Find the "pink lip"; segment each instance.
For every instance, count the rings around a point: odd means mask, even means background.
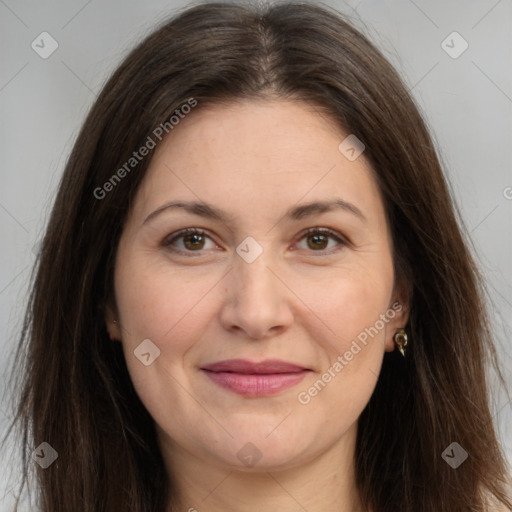
[[[278,360],[268,360],[256,363],[240,359],[235,359],[217,362],[200,368],[209,378],[222,387],[243,396],[250,397],[267,396],[277,393],[293,386],[302,380],[310,370],[298,365]]]

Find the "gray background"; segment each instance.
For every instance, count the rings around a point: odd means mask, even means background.
[[[432,131],[477,257],[489,285],[496,338],[508,385],[512,389],[512,272],[510,261],[512,250],[512,2],[508,0],[455,1],[389,0],[331,1],[326,3],[349,15],[383,51],[403,76],[415,96]],[[0,117],[0,231],[2,254],[0,270],[0,373],[3,391],[20,327],[30,269],[35,259],[34,249],[41,234],[67,157],[85,115],[106,79],[130,48],[150,31],[154,25],[187,2],[144,1],[30,1],[0,0]],[[512,462],[512,407],[502,389],[495,388],[492,403],[503,444]],[[0,455],[0,511],[8,510],[12,491],[5,478],[10,461],[8,450]],[[50,33],[60,46],[48,59],[42,59],[30,46],[43,30]],[[456,30],[470,46],[457,58],[453,58],[442,48],[442,42]],[[11,415],[5,395],[0,405],[0,436]],[[454,52],[460,49],[461,40],[446,40]]]

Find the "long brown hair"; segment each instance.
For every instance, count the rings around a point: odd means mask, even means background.
[[[486,510],[486,496],[512,508],[511,498],[507,496],[508,468],[497,439],[489,407],[487,365],[499,368],[485,309],[485,287],[471,255],[433,143],[418,109],[397,73],[370,41],[332,8],[303,2],[256,6],[230,2],[199,4],[181,11],[146,38],[126,58],[105,85],[84,123],[65,168],[34,272],[30,299],[18,352],[22,383],[15,422],[21,427],[26,477],[36,470],[39,505],[43,512],[98,511],[163,512],[177,491],[169,486],[152,419],[139,399],[129,377],[120,344],[109,341],[105,326],[105,307],[112,295],[114,255],[128,210],[151,159],[151,152],[118,180],[109,181],[160,126],[193,97],[197,108],[239,98],[295,99],[315,105],[365,144],[365,156],[373,167],[384,201],[393,237],[395,274],[410,290],[410,318],[407,328],[411,341],[405,361],[395,353],[386,353],[375,391],[359,419],[355,462],[358,488],[364,504],[376,512],[454,512]],[[31,449],[47,441],[60,455],[50,467],[44,470],[30,461]],[[454,470],[440,455],[454,441],[470,454],[461,466]]]

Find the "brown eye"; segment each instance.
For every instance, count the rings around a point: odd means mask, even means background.
[[[167,247],[174,252],[186,253],[197,252],[216,247],[210,237],[205,234],[202,230],[190,228],[171,235],[162,242],[162,246]],[[209,239],[211,242],[211,248],[206,246]]]
[[[338,246],[337,250],[348,245],[347,241],[333,231],[326,229],[314,228],[305,233],[301,240],[306,240],[306,249],[315,252],[328,251],[329,253],[334,252],[329,250],[335,248],[337,244]],[[331,241],[338,242],[333,244],[329,247]],[[299,248],[303,248],[299,244]]]
[[[183,238],[183,242],[185,247],[190,250],[198,249],[202,249],[204,245],[204,236],[200,234],[191,234],[181,237]]]
[[[318,249],[322,250],[326,248],[328,244],[329,238],[329,237],[323,234],[313,234],[307,236],[308,243],[308,247],[312,249]]]

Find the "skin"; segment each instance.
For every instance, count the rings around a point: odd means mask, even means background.
[[[379,189],[364,155],[350,162],[337,148],[347,134],[310,104],[275,99],[271,101],[244,101],[192,111],[159,145],[137,193],[119,243],[115,271],[115,305],[107,314],[107,326],[112,338],[122,342],[128,369],[138,394],[155,421],[164,458],[181,503],[176,510],[221,511],[302,510],[355,512],[363,510],[354,481],[354,456],[358,418],[372,395],[385,351],[394,350],[393,334],[407,323],[407,303],[395,281],[390,233]],[[299,364],[311,370],[301,383],[270,397],[244,397],[216,385],[199,368],[206,364],[235,357],[257,361],[273,358]],[[298,393],[307,391],[350,346],[359,334],[374,324],[397,300],[404,306],[354,356],[306,405],[299,402]],[[359,208],[366,220],[340,208],[295,220],[284,217],[287,210],[298,205],[339,197]],[[203,201],[225,211],[229,218],[224,222],[170,207],[143,223],[147,216],[167,202],[175,200]],[[133,353],[143,339],[150,339],[160,350],[160,356],[146,367]],[[248,264],[235,250],[250,235],[264,250],[254,262]],[[250,468],[237,457],[237,452],[250,441],[261,458]],[[167,246],[172,234],[186,228],[199,228],[206,232],[203,238],[180,237]],[[321,239],[303,233],[310,228],[329,228],[347,244],[329,236]]]

